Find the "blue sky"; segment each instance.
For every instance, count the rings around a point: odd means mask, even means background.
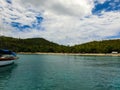
[[[1,35],[2,35],[20,38],[26,38],[41,37],[54,42],[61,44],[68,45],[72,45],[79,44],[95,40],[114,39],[120,38],[120,23],[119,25],[120,19],[120,0],[82,0],[84,1],[76,0],[27,0],[0,0],[0,31]]]
[[[99,14],[103,11],[107,12],[116,11],[120,11],[120,1],[118,0],[107,0],[103,3],[102,4],[96,1],[94,2],[96,3],[92,11],[92,13],[97,15],[98,14]]]

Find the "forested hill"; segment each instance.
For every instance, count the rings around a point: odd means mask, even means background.
[[[49,41],[42,38],[34,38],[22,39],[7,37],[2,36],[1,38],[0,36],[0,48],[3,49],[7,49],[17,52],[47,52],[62,53],[110,53],[114,51],[119,52],[120,54],[120,39],[113,40],[109,40],[97,41],[90,42],[83,44],[73,46],[69,47],[71,46],[65,46],[54,43]]]
[[[120,54],[120,39],[115,39],[117,40],[109,40],[97,41],[89,42],[84,44],[78,45],[73,46],[72,49],[73,52],[78,53],[78,52],[81,53],[106,53],[119,52]]]
[[[20,39],[8,37],[1,36],[3,37],[0,37],[0,48],[5,49],[14,50],[12,51],[19,52],[65,52],[65,49],[63,49],[68,47],[60,45],[59,45],[55,43],[49,41],[42,38],[32,38],[24,39]]]

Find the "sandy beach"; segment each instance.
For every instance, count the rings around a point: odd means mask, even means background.
[[[84,56],[120,56],[120,53],[112,54],[114,53],[105,53],[107,54],[103,53],[49,53],[37,52],[31,53],[33,52],[18,52],[18,54],[37,54],[50,55],[71,55]]]

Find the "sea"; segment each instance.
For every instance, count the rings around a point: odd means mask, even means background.
[[[19,56],[19,59],[13,64],[8,66],[2,67],[0,67],[0,90],[120,90],[120,57],[116,56],[88,56],[60,55],[39,55],[35,54],[23,55],[22,54],[17,56]]]

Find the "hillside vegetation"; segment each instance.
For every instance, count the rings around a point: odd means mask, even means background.
[[[76,53],[106,53],[119,52],[120,54],[120,39],[115,39],[117,40],[109,40],[97,41],[89,42],[84,44],[78,45],[76,45],[72,47],[72,51]]]
[[[0,39],[0,48],[3,49],[7,49],[17,52],[47,52],[62,53],[111,53],[113,51],[119,52],[120,54],[120,39],[115,40],[111,40],[97,41],[90,42],[83,44],[73,46],[69,47],[71,46],[65,46],[54,43],[49,41],[42,38],[36,38],[20,39],[16,38],[8,37],[1,36]]]
[[[4,49],[8,49],[16,52],[66,52],[68,51],[64,51],[68,48],[66,46],[60,45],[57,44],[46,40],[42,38],[32,38],[24,39],[20,39],[8,37],[1,36],[3,37],[0,37],[0,48]]]

